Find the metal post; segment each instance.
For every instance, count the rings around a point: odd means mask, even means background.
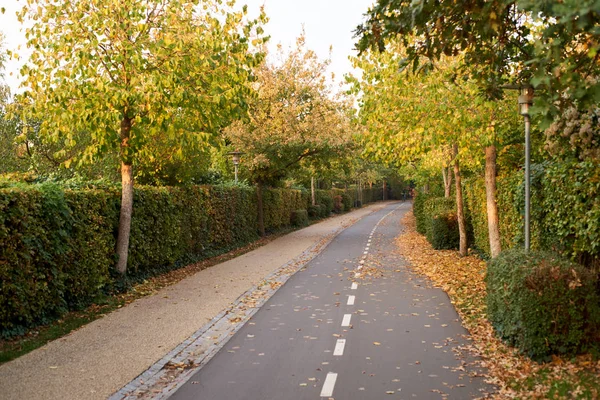
[[[525,250],[529,251],[530,247],[530,119],[529,115],[524,115],[525,127]]]
[[[238,164],[234,164],[235,183],[237,184],[238,182]]]

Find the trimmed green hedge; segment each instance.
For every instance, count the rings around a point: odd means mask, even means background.
[[[291,225],[291,216],[293,211],[301,209],[307,209],[309,202],[309,198],[308,194],[300,190],[286,189],[269,189],[263,191],[264,217],[265,229],[268,233]]]
[[[423,213],[425,216],[426,220],[424,228],[425,230],[425,235],[430,243],[433,243],[433,221],[439,214],[456,214],[456,208],[454,198],[437,197],[433,197],[424,202],[423,209]]]
[[[425,213],[425,202],[434,196],[422,192],[418,192],[413,202],[413,211],[416,221],[416,228],[418,233],[424,234],[426,233],[427,225],[428,225],[430,216]]]
[[[444,211],[434,215],[431,220],[431,238],[430,242],[433,248],[437,250],[459,249],[459,230],[457,217],[455,212]]]
[[[486,279],[487,289],[487,306],[488,316],[495,329],[503,339],[534,359],[543,359],[552,354],[574,354],[589,350],[600,343],[600,311],[598,294],[596,293],[597,275],[583,267],[551,253],[535,251],[526,252],[520,248],[502,252],[496,259],[489,262]]]
[[[327,217],[333,212],[334,204],[333,196],[331,191],[325,190],[316,190],[315,193],[316,203],[321,206],[321,217]]]
[[[600,160],[580,162],[576,161],[548,164],[542,179],[543,193],[543,208],[545,213],[542,217],[545,236],[544,245],[548,247],[553,247],[585,265],[593,265],[600,266]]]
[[[473,231],[473,245],[479,253],[484,255],[488,259],[490,256],[490,249],[488,229],[486,195],[485,181],[483,177],[475,177],[466,180],[464,185],[465,207],[470,219],[471,224]]]
[[[296,210],[292,212],[291,220],[292,226],[299,227],[303,227],[307,226],[309,222],[307,210]]]
[[[8,337],[24,333],[28,328],[52,321],[69,310],[85,307],[103,294],[122,284],[114,271],[115,257],[114,253],[120,205],[120,190],[116,187],[67,189],[56,184],[41,184],[33,185],[4,183],[0,189],[0,311],[0,337]],[[148,187],[136,185],[128,262],[128,277],[140,279],[242,246],[258,238],[258,216],[256,188],[234,186]],[[264,204],[265,230],[273,231],[293,225],[302,226],[306,223],[307,208],[312,216],[329,216],[333,206],[333,191],[319,190],[316,195],[321,206],[309,207],[310,194],[306,191],[285,189],[264,189]],[[347,194],[342,191],[342,202]]]
[[[558,163],[536,164],[532,166],[531,223],[531,248],[557,251],[585,265],[597,267],[600,263],[600,161],[565,161]],[[497,182],[497,198],[499,213],[500,231],[503,249],[522,247],[524,240],[524,179],[522,170],[514,170],[499,176]],[[467,207],[473,223],[475,246],[489,257],[489,246],[487,226],[485,188],[483,177],[466,180]]]
[[[5,337],[24,333],[27,327],[51,321],[69,309],[75,309],[85,305],[100,293],[103,287],[110,282],[109,269],[113,264],[114,244],[114,233],[118,216],[116,193],[107,193],[93,190],[78,192],[63,192],[57,185],[46,184],[35,186],[16,186],[0,190],[0,305],[0,336]]]

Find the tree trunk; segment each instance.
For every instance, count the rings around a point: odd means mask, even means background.
[[[488,229],[491,257],[494,258],[500,254],[501,250],[501,243],[499,227],[499,219],[496,195],[496,177],[497,173],[496,164],[497,152],[496,147],[493,145],[485,148],[485,176],[486,196],[488,227]]]
[[[266,235],[265,234],[264,218],[263,197],[263,187],[262,183],[258,183],[257,188],[257,197],[258,217],[258,221],[259,233],[261,237]]]
[[[315,179],[314,177],[315,176],[311,177],[311,201],[313,206],[317,205],[316,204],[316,198],[315,183]]]
[[[452,169],[449,165],[447,168],[445,166],[442,170],[442,172],[444,183],[444,190],[445,198],[450,198],[451,194],[452,176]]]
[[[463,197],[462,192],[460,171],[460,167],[458,157],[458,146],[456,143],[454,146],[454,166],[455,184],[456,198],[457,216],[459,228],[459,252],[461,256],[466,256],[468,252],[468,248],[466,226],[464,212]]]
[[[131,128],[131,119],[125,117],[121,123],[121,144],[120,148],[121,160],[122,195],[116,249],[118,258],[116,268],[118,272],[124,275],[127,270],[128,250],[130,237],[130,233],[133,205],[133,179],[132,164],[129,157],[128,152]]]

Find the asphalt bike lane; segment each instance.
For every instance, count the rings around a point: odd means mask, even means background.
[[[468,344],[467,332],[460,324],[459,318],[445,293],[409,271],[394,242],[401,231],[400,219],[410,208],[410,203],[394,203],[381,210],[365,217],[338,235],[327,248],[290,279],[207,364],[169,398],[179,400],[202,399],[339,399],[420,398],[424,399],[449,398],[464,399],[481,397],[493,389],[484,382],[472,356],[460,348]]]

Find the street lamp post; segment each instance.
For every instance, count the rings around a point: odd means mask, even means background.
[[[227,154],[232,156],[234,166],[235,181],[236,185],[238,181],[238,168],[240,161],[241,154],[242,155],[246,153],[238,151],[228,152]]]
[[[529,109],[533,102],[533,88],[529,87],[521,88],[521,94],[518,98],[520,113],[524,118],[525,130],[525,228],[525,250],[530,250],[530,152],[531,148],[530,141],[530,120]]]
[[[524,229],[525,239],[525,250],[530,250],[530,166],[530,116],[529,114],[530,108],[533,102],[534,89],[528,85],[503,85],[501,89],[520,90],[520,96],[518,97],[519,113],[524,117],[525,131],[525,213],[525,225]]]

